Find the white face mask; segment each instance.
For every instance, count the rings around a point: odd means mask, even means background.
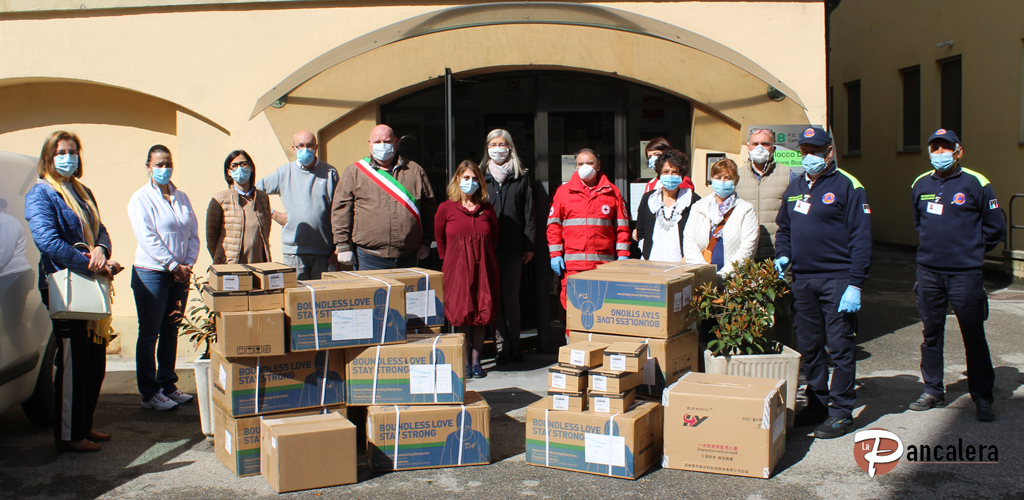
[[[510,154],[510,149],[506,147],[502,146],[494,147],[488,149],[488,154],[491,159],[496,162],[501,163],[505,162]]]
[[[581,179],[585,181],[589,181],[593,179],[596,175],[597,171],[592,165],[584,164],[578,168],[578,173]]]
[[[372,155],[374,159],[380,162],[388,162],[394,155],[394,145],[389,143],[372,143]]]
[[[767,163],[770,157],[770,152],[760,144],[754,149],[749,151],[750,157],[755,164],[762,164]]]

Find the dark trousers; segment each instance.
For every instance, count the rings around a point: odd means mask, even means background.
[[[178,378],[175,369],[179,319],[172,314],[184,311],[189,291],[188,284],[176,282],[171,272],[162,272],[132,267],[132,286],[137,308],[139,331],[136,349],[137,385],[144,401],[148,400],[162,390],[164,394],[170,394],[177,390],[176,385]]]
[[[400,257],[396,259],[385,258],[374,255],[362,249],[357,247],[356,252],[356,256],[355,268],[360,271],[382,270],[400,268],[416,267],[416,259],[415,254]]]
[[[854,353],[855,349],[856,314],[840,313],[838,309],[841,298],[849,283],[848,279],[804,279],[794,280],[791,285],[795,306],[794,323],[796,327],[796,345],[802,357],[802,369],[808,384],[807,396],[816,398],[818,403],[829,408],[829,415],[844,418],[851,417],[856,400],[855,385],[856,374]],[[830,386],[828,361],[824,349],[826,345],[834,365]]]
[[[86,320],[52,320],[53,330],[57,344],[55,364],[56,372],[54,380],[55,414],[54,435],[57,440],[74,441],[86,439],[93,426],[93,416],[105,375],[106,361],[105,345],[93,342],[89,337]],[[48,307],[48,290],[41,290],[43,304]]]
[[[923,342],[921,346],[921,370],[927,393],[937,396],[944,396],[943,376],[944,372],[943,351],[947,304],[952,306],[960,327],[966,352],[968,388],[973,400],[993,401],[994,371],[984,331],[984,323],[988,315],[988,303],[981,273],[966,275],[950,275],[938,274],[919,267],[917,271],[917,293],[918,307],[923,323]]]
[[[500,355],[509,355],[518,350],[521,330],[521,317],[519,293],[523,264],[523,253],[508,253],[498,255],[499,272],[501,287],[501,293],[499,301],[495,306],[496,313],[495,338]]]

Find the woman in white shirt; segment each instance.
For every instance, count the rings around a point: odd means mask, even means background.
[[[689,264],[716,264],[719,277],[724,277],[732,273],[735,265],[744,261],[752,256],[759,237],[759,223],[753,207],[750,203],[739,198],[735,191],[735,186],[739,178],[737,166],[732,160],[723,159],[713,165],[710,173],[714,195],[694,204],[684,231],[684,252],[685,262]]]
[[[175,367],[179,318],[172,316],[174,312],[183,312],[188,295],[192,268],[199,254],[198,221],[187,195],[175,187],[170,181],[173,170],[171,153],[165,146],[155,145],[150,149],[146,165],[150,180],[132,195],[128,208],[129,215],[138,244],[132,275],[132,285],[138,314],[139,330],[137,345],[137,382],[144,408],[159,410],[171,410],[192,400],[191,396],[177,389]]]
[[[683,233],[691,208],[700,198],[693,190],[682,186],[683,180],[689,175],[689,160],[686,154],[677,150],[667,150],[658,157],[657,163],[659,171],[660,187],[643,195],[638,207],[637,237],[642,243],[642,258],[646,260],[672,262],[683,262]]]

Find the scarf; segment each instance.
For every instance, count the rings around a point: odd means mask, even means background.
[[[717,210],[710,210],[712,232],[714,228],[719,225],[724,218],[733,208],[737,199],[736,193],[734,193],[717,205]],[[716,238],[720,237],[725,226],[717,232],[713,232],[713,236]],[[712,208],[716,205],[714,197],[710,197]]]
[[[77,195],[77,197],[69,191],[64,183],[47,174],[44,179],[62,198],[64,202],[68,205],[79,219],[82,226],[82,232],[90,251],[95,247],[96,237],[99,233],[101,224],[101,216],[95,201],[88,193],[85,187],[78,179],[71,177],[68,182]],[[106,346],[110,341],[114,332],[111,326],[112,316],[103,319],[87,321],[87,328],[91,340],[95,343]],[[112,279],[110,285],[112,300],[114,293]],[[79,199],[86,205],[79,204]]]
[[[492,159],[488,163],[488,169],[492,176],[499,184],[503,184],[507,177],[512,174],[512,170],[511,165],[507,162],[503,165],[497,165]]]

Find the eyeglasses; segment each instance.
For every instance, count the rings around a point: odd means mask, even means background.
[[[237,168],[250,168],[254,165],[251,162],[247,161],[240,161],[242,162],[237,162],[229,164],[229,170],[233,170]]]
[[[766,133],[774,137],[775,134],[774,134],[773,130],[769,129],[757,129],[750,131],[750,135],[761,133]]]

